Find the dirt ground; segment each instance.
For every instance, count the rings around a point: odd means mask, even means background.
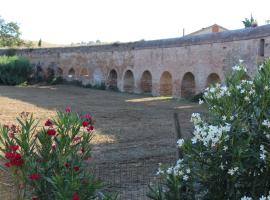
[[[180,123],[184,137],[188,136],[192,130],[192,126],[189,121],[192,112],[202,112],[203,109],[197,104],[185,101],[162,97],[154,97],[91,89],[60,85],[61,86],[42,86],[18,87],[0,86],[0,123],[3,124],[16,122],[15,118],[23,111],[32,112],[43,124],[46,119],[55,115],[56,110],[63,110],[67,106],[71,106],[72,110],[82,113],[90,113],[94,117],[96,130],[94,140],[92,141],[94,148],[94,158],[98,161],[113,161],[130,160],[154,157],[160,157],[175,153],[175,133],[173,117],[174,112],[179,113]]]
[[[57,110],[63,110],[67,106],[71,106],[72,110],[83,114],[90,113],[96,121],[95,126],[95,136],[92,142],[93,144],[94,159],[96,168],[95,173],[100,179],[109,184],[112,191],[119,193],[119,200],[142,200],[147,199],[146,194],[148,190],[148,184],[156,178],[155,174],[159,163],[171,163],[175,161],[176,149],[176,137],[173,118],[173,113],[178,112],[183,136],[188,137],[192,131],[192,125],[189,120],[192,112],[204,112],[203,108],[197,104],[165,97],[154,97],[91,89],[69,86],[60,85],[58,86],[44,86],[16,87],[0,86],[0,124],[7,124],[16,123],[16,118],[21,112],[25,111],[33,113],[36,118],[40,120],[41,125],[49,118],[54,117]],[[13,199],[13,187],[6,184],[10,182],[10,177],[4,174],[0,175],[0,199],[4,199],[9,200]]]

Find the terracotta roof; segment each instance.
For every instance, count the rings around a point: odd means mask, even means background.
[[[211,27],[218,26],[220,28],[225,30],[226,31],[230,30],[228,29],[223,27],[217,24],[213,24],[213,25],[206,27],[191,33],[187,34],[187,35],[191,35],[196,34],[205,30],[206,29],[213,28]]]

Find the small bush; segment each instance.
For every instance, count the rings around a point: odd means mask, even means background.
[[[102,90],[106,90],[106,84],[103,82],[100,83],[93,86],[92,87],[92,88]]]
[[[29,61],[25,59],[15,56],[10,57],[6,56],[0,56],[0,84],[9,85],[17,85],[26,82],[30,77],[32,73],[32,67]]]
[[[54,77],[50,83],[52,85],[62,84],[66,81],[60,76],[56,77]]]
[[[81,87],[88,88],[93,88],[93,86],[89,83],[87,84],[83,84],[83,86]]]
[[[7,56],[12,57],[10,56],[15,56],[17,52],[17,50],[13,48],[9,48],[9,50],[8,48],[4,54]]]
[[[0,166],[0,169],[7,171],[13,176],[18,193],[16,199],[61,200],[65,200],[112,199],[116,199],[116,196],[103,195],[100,190],[104,186],[101,182],[97,180],[88,168],[91,160],[91,147],[90,142],[92,138],[93,120],[89,114],[81,116],[72,112],[70,108],[66,108],[65,112],[58,112],[56,118],[47,120],[44,124],[42,128],[38,128],[38,122],[28,113],[22,113],[18,121],[19,126],[12,125],[12,126],[0,125],[0,152],[0,156],[5,162],[4,166]]]
[[[149,198],[156,200],[250,200],[262,200],[270,199],[270,108],[270,59],[264,63],[265,64],[260,66],[257,75],[251,80],[244,80],[247,75],[247,70],[241,63],[233,68],[231,73],[226,78],[224,86],[219,84],[207,88],[203,96],[206,105],[209,111],[207,118],[202,116],[198,113],[193,113],[191,119],[194,124],[194,128],[193,137],[189,139],[181,139],[177,142],[178,146],[182,152],[183,158],[178,160],[176,164],[168,168],[161,167],[158,172],[161,177],[161,183],[150,186]]]
[[[69,85],[72,85],[82,87],[83,86],[82,81],[78,80],[72,80],[64,82]]]
[[[191,98],[191,101],[194,102],[199,102],[200,98],[202,101],[203,97],[203,93],[201,92],[197,94]]]
[[[55,77],[55,73],[53,69],[52,68],[48,68],[47,71],[46,77],[46,81],[48,84],[52,84],[53,80],[57,77]]]

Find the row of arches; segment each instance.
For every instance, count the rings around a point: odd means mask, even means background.
[[[188,98],[194,96],[196,92],[196,86],[194,74],[190,72],[184,73],[181,83],[181,97]],[[173,90],[173,81],[171,73],[166,71],[161,74],[159,85],[159,94],[162,96],[172,96]],[[152,93],[152,75],[150,71],[147,70],[142,73],[140,80],[140,86],[141,92],[146,93]],[[132,70],[128,70],[124,73],[123,80],[123,91],[131,93],[134,92],[135,86],[135,79]],[[119,79],[117,71],[113,68],[109,73],[107,78],[106,83],[108,89],[114,89],[112,90],[118,89],[118,81]],[[220,78],[217,73],[211,73],[207,78],[206,83],[206,87],[212,84],[218,83],[222,82]],[[89,75],[87,68],[82,68],[79,74],[80,78],[88,77]],[[70,68],[68,72],[68,77],[73,78],[76,74],[74,68]],[[60,67],[55,70],[55,76],[63,76],[63,71]]]
[[[152,91],[152,76],[151,74],[148,70],[143,72],[140,82],[140,87],[143,93],[151,93]],[[133,73],[131,70],[127,70],[125,74],[124,73],[123,86],[123,90],[126,92],[133,92],[134,90],[134,86],[135,82],[134,78]],[[110,82],[111,73],[112,71],[111,70],[109,77],[109,84],[111,81]],[[116,87],[117,83],[116,81],[116,84],[114,79],[114,81]],[[116,73],[115,69],[113,72],[114,73]]]
[[[193,74],[190,72],[186,72],[188,73],[185,73],[182,80],[181,89],[181,97],[188,98],[194,96],[196,91],[195,90],[196,86],[195,82],[195,78]],[[173,88],[173,81],[172,76],[168,71],[164,71],[166,72],[163,72],[160,78],[160,95],[163,96],[172,96]],[[151,93],[152,91],[152,77],[151,72],[147,70],[143,72],[143,73],[140,80],[140,88],[143,93]],[[133,73],[131,70],[127,70],[124,75],[123,82],[123,91],[128,92],[132,92],[134,91],[135,81]],[[108,87],[111,88],[116,88],[117,86],[117,73],[114,69],[110,71],[108,78]],[[215,73],[211,73],[208,77],[206,87],[212,84],[219,83],[221,82],[220,77]]]
[[[194,96],[196,91],[195,90],[195,79],[194,75],[190,72],[186,72],[188,73],[185,73],[182,80],[181,89],[181,97],[187,98],[190,97]],[[167,72],[163,72],[160,79],[160,95],[163,96],[171,96],[172,94],[173,86],[172,81],[172,77],[170,73],[166,71]]]

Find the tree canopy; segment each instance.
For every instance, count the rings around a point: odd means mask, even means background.
[[[253,27],[257,27],[258,25],[257,21],[254,19],[252,15],[251,15],[250,19],[246,18],[244,19],[246,20],[242,21],[245,27],[246,28]]]
[[[0,47],[9,47],[20,46],[24,44],[23,40],[21,39],[20,38],[21,34],[19,25],[15,22],[6,22],[0,15]]]

